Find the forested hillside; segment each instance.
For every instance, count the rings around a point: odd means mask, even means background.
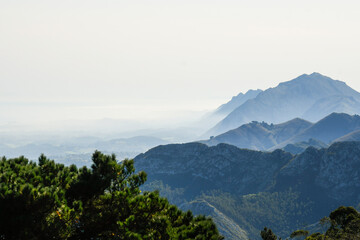
[[[115,155],[105,155],[97,151],[93,155],[91,168],[83,167],[79,169],[74,165],[68,167],[48,159],[43,154],[39,159],[38,163],[32,162],[23,157],[8,159],[4,157],[0,160],[0,239],[88,239],[210,239],[224,239],[219,234],[217,228],[210,218],[202,216],[194,217],[190,211],[184,212],[169,203],[165,198],[159,197],[158,192],[141,192],[139,188],[146,180],[146,173],[142,172],[135,174],[134,164],[132,160],[125,160],[120,163],[116,160]]]
[[[279,150],[272,152],[264,152],[241,149],[231,145],[222,144],[212,147],[199,143],[175,144],[157,147],[135,158],[136,168],[144,170],[149,173],[149,184],[145,184],[146,189],[151,190],[157,189],[165,196],[169,197],[170,201],[174,201],[184,209],[190,209],[194,212],[211,215],[219,226],[227,226],[220,229],[222,234],[229,239],[260,239],[259,231],[265,226],[269,226],[281,237],[289,236],[294,229],[302,228],[316,222],[331,211],[341,205],[358,206],[360,193],[359,177],[360,151],[360,142],[339,142],[332,144],[329,148],[318,149],[311,147],[302,153],[295,155]]]

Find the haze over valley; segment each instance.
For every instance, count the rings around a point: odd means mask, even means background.
[[[311,146],[305,142],[311,139],[315,139],[314,146],[326,146],[337,139],[358,129],[357,125],[350,127],[346,115],[339,116],[339,120],[327,125],[328,130],[322,130],[327,133],[335,130],[341,120],[341,116],[345,119],[344,126],[352,128],[336,134],[332,137],[320,137],[318,132],[312,133],[301,133],[311,126],[315,127],[322,122],[315,123],[333,113],[360,114],[360,94],[345,83],[322,75],[317,73],[303,75],[272,88],[261,90],[249,90],[234,97],[210,111],[205,111],[194,112],[186,121],[184,116],[172,122],[171,117],[152,121],[146,119],[132,120],[110,119],[66,121],[61,121],[38,125],[5,124],[1,128],[0,135],[3,141],[1,148],[3,155],[10,157],[24,155],[35,160],[42,153],[65,164],[86,164],[93,151],[100,150],[106,153],[115,153],[121,158],[132,158],[160,144],[192,142],[200,140],[212,135],[211,139],[200,141],[210,145],[215,145],[219,143],[228,143],[243,148],[248,148],[258,150],[274,150],[302,142],[304,146]],[[303,134],[303,138],[296,135]]]

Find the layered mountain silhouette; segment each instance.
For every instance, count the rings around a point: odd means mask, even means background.
[[[288,121],[298,117],[303,118],[309,121],[317,121],[333,112],[341,112],[351,114],[356,114],[360,113],[360,93],[348,86],[343,82],[329,78],[318,73],[313,73],[309,75],[304,74],[290,81],[281,83],[277,87],[271,88],[259,93],[257,96],[248,100],[236,108],[204,135],[207,137],[218,135],[227,131],[238,127],[246,123],[254,121],[263,121],[275,124]]]
[[[199,141],[210,146],[214,146],[220,143],[225,143],[233,145],[242,148],[246,148],[256,150],[266,150],[275,146],[301,133],[306,129],[313,125],[312,123],[302,119],[297,118],[281,124],[269,124],[264,122],[260,122],[254,121],[250,123],[242,125],[238,128],[234,129],[205,141]]]
[[[314,124],[300,133],[270,149],[271,150],[282,147],[290,143],[295,143],[308,140],[312,138],[316,139],[324,143],[328,144],[334,141],[340,141],[343,136],[356,132],[360,129],[360,115],[353,115],[353,116],[343,113],[333,113]]]
[[[221,232],[227,239],[260,239],[259,231],[269,225],[279,236],[286,238],[292,231],[314,223],[340,205],[360,206],[360,115],[360,94],[342,82],[316,73],[302,75],[294,79],[264,91],[258,90],[240,94],[207,116],[227,116],[207,133],[207,140],[182,144],[161,145],[135,157],[135,169],[148,173],[148,180],[143,190],[159,190],[161,194],[184,210],[190,209],[196,214],[205,214],[213,217]]]
[[[285,146],[286,147],[280,148],[287,152],[293,153],[294,154],[298,154],[303,152],[309,147],[313,147],[318,149],[322,148],[326,148],[328,145],[318,140],[312,138],[307,141],[303,141],[295,143],[290,143]]]
[[[288,236],[295,229],[302,228],[305,224],[312,224],[340,205],[350,205],[355,206],[359,203],[360,195],[360,142],[337,142],[326,148],[318,149],[310,147],[301,154],[295,155],[279,150],[272,152],[263,152],[238,148],[227,144],[220,144],[216,146],[210,147],[200,143],[174,144],[156,147],[143,154],[138,155],[135,159],[135,166],[137,170],[144,170],[148,175],[148,183],[163,182],[166,187],[158,188],[153,185],[154,189],[160,189],[160,193],[170,197],[176,195],[177,201],[183,201],[179,205],[186,209],[192,209],[195,213],[212,215],[221,226],[220,231],[229,239],[260,239],[259,232],[265,226],[270,226],[278,234],[283,237]]]
[[[360,115],[354,115],[352,116],[344,113],[333,113],[328,116],[315,123],[312,123],[302,119],[298,118],[279,124],[270,124],[263,122],[258,122],[254,121],[207,140],[201,142],[210,146],[214,146],[220,143],[227,143],[242,148],[246,148],[256,150],[266,150],[271,151],[280,148],[284,149],[293,153],[298,153],[310,146],[321,148],[334,141],[339,141],[360,140]]]

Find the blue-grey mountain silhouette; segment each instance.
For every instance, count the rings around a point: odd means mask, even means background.
[[[360,114],[360,93],[348,86],[343,82],[329,78],[318,73],[313,73],[309,75],[304,74],[290,81],[281,83],[276,87],[268,89],[260,93],[254,98],[248,100],[234,110],[205,134],[206,137],[217,135],[238,127],[243,124],[255,121],[263,121],[276,124],[290,120],[298,117],[313,121],[317,121],[329,114],[333,112],[341,112],[351,114]]]
[[[246,148],[256,150],[263,150],[272,151],[276,149],[283,149],[292,153],[299,153],[311,146],[319,148],[324,147],[335,141],[360,140],[359,134],[355,134],[360,128],[360,115],[350,115],[343,113],[332,113],[319,121],[314,123],[298,118],[279,124],[270,124],[263,122],[258,122],[254,121],[214,137],[208,140],[198,141],[204,143],[210,146],[214,146],[220,143],[227,143],[242,148]]]

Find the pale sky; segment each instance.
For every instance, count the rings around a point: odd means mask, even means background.
[[[40,0],[0,0],[0,123],[15,121],[33,121],[73,119],[128,118],[156,119],[164,116],[213,109],[239,93],[252,89],[275,87],[279,82],[288,81],[304,73],[318,72],[343,82],[360,92],[360,1],[302,0],[251,0],[228,1],[224,0],[163,0],[64,0],[58,1]]]

